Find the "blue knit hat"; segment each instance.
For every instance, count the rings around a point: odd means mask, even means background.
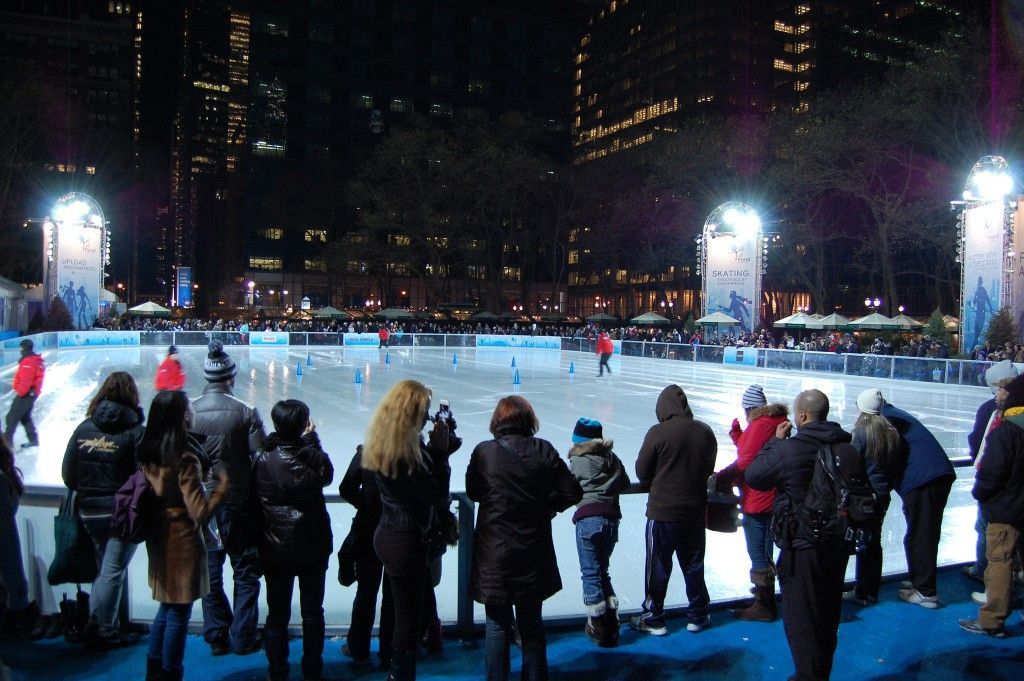
[[[596,420],[585,418],[580,418],[576,424],[572,436],[572,442],[577,444],[594,439],[602,439],[603,435],[603,430],[601,422]]]

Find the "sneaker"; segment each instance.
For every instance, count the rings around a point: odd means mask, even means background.
[[[212,656],[223,656],[228,654],[231,652],[229,640],[226,638],[220,638],[209,642],[210,651]]]
[[[903,588],[898,591],[898,595],[900,599],[909,603],[915,604],[925,608],[932,609],[940,608],[941,604],[937,596],[923,596],[920,592],[913,588]]]
[[[233,651],[235,655],[243,656],[253,654],[263,649],[263,635],[262,630],[257,630],[252,642],[246,646],[240,648]]]
[[[363,663],[369,660],[369,653],[356,655],[351,649],[348,643],[344,643],[341,648],[341,653],[355,662]]]
[[[972,601],[980,605],[985,605],[987,602],[987,597],[986,593],[982,592],[972,592],[971,597]]]
[[[845,602],[851,603],[862,607],[866,607],[877,603],[877,597],[862,597],[857,594],[856,590],[851,590],[843,592],[842,599]]]
[[[711,619],[709,615],[698,622],[689,622],[686,626],[686,631],[693,633],[699,633],[711,625]]]
[[[974,619],[960,619],[958,622],[961,629],[974,634],[983,634],[994,638],[1003,639],[1007,637],[1006,630],[1002,628],[991,630],[983,628],[978,620]]]
[[[663,636],[667,634],[668,630],[663,619],[654,616],[648,613],[631,617],[629,621],[630,627],[635,630],[657,636]]]
[[[966,565],[961,567],[961,573],[968,578],[978,581],[983,581],[983,572],[976,570],[976,564],[971,565]]]
[[[904,580],[900,582],[900,584],[899,588],[902,589],[913,589],[913,582],[909,580]]]

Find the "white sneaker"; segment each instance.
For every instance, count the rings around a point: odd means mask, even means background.
[[[909,603],[915,604],[928,609],[935,609],[942,606],[937,596],[932,596],[928,597],[923,595],[914,588],[905,588],[898,591],[899,598]]]
[[[984,592],[972,592],[971,597],[972,601],[980,605],[985,605],[987,602],[987,594]]]
[[[698,633],[702,631],[706,628],[711,625],[711,620],[710,616],[706,616],[702,621],[698,622],[689,622],[686,627],[687,631],[693,633]]]

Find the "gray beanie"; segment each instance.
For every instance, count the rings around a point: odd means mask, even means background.
[[[985,373],[985,379],[988,386],[995,392],[998,383],[1016,378],[1019,373],[1013,363],[1009,360],[1003,360],[990,366]]]
[[[744,393],[741,400],[741,405],[744,410],[753,409],[766,406],[767,401],[761,386],[757,384],[752,384]]]
[[[236,364],[232,359],[224,350],[223,343],[219,340],[215,339],[210,341],[208,355],[204,363],[204,371],[205,377],[208,382],[220,382],[229,380],[235,377],[237,370]]]

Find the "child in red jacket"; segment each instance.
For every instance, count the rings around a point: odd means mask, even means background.
[[[45,370],[45,365],[42,357],[34,352],[34,342],[26,337],[20,344],[22,357],[19,361],[13,382],[15,397],[6,416],[4,435],[12,450],[15,431],[19,422],[25,429],[29,442],[22,444],[22,449],[39,446],[38,437],[32,418],[32,411],[35,402],[41,391]]]
[[[776,426],[788,419],[788,408],[782,404],[768,404],[761,386],[754,384],[746,390],[741,401],[748,423],[746,431],[741,429],[738,419],[733,420],[730,436],[737,447],[737,460],[717,474],[718,488],[730,488],[737,484],[741,490],[744,534],[751,563],[750,579],[754,586],[755,600],[750,606],[733,612],[739,620],[772,622],[777,616],[775,597],[774,538],[771,531],[771,522],[775,491],[763,492],[749,488],[743,477],[745,470],[754,460],[766,442],[775,435]]]
[[[154,380],[154,386],[157,391],[174,390],[183,390],[186,378],[178,357],[178,350],[175,345],[170,345],[167,356],[160,365]]]

